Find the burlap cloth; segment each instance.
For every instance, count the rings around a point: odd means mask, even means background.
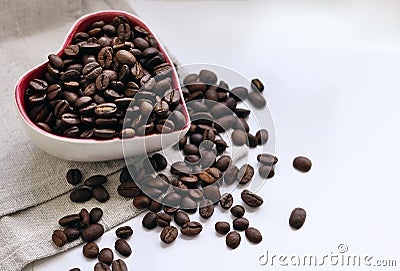
[[[30,69],[46,60],[49,53],[57,52],[73,22],[83,14],[99,10],[117,9],[135,13],[124,0],[82,0],[28,0],[22,1],[0,0],[0,113],[0,137],[1,141],[0,156],[1,165],[0,176],[0,271],[20,271],[24,266],[36,260],[62,252],[82,243],[81,239],[69,244],[60,249],[51,242],[51,234],[58,227],[58,219],[66,214],[77,213],[83,206],[88,210],[98,205],[105,211],[101,223],[108,230],[137,215],[142,211],[135,208],[130,200],[120,196],[116,193],[119,182],[119,170],[126,165],[124,160],[93,163],[81,163],[62,160],[46,154],[31,142],[24,132],[17,119],[17,113],[14,104],[14,86],[19,77]],[[93,200],[83,204],[77,204],[70,201],[69,192],[74,188],[64,180],[67,170],[76,167],[81,169],[85,177],[95,174],[105,174],[110,178],[106,186],[110,194],[110,200],[104,204]],[[233,160],[238,161],[246,152],[242,149],[236,149]]]

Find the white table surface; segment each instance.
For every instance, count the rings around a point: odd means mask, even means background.
[[[144,0],[131,2],[134,8],[158,34],[171,51],[185,64],[200,62],[224,65],[250,78],[261,77],[267,88],[265,93],[276,126],[278,164],[275,176],[258,192],[266,199],[263,207],[246,215],[254,226],[262,230],[264,241],[258,245],[250,245],[243,235],[241,246],[233,251],[226,248],[224,238],[217,237],[213,228],[217,220],[231,221],[230,215],[217,208],[214,216],[204,224],[205,229],[194,241],[180,237],[170,246],[160,245],[159,230],[148,232],[141,227],[142,215],[123,224],[133,226],[135,233],[130,242],[135,253],[126,260],[131,270],[192,270],[263,270],[341,270],[345,268],[326,264],[321,267],[303,267],[261,266],[257,260],[267,249],[271,255],[325,255],[338,254],[337,245],[346,244],[349,250],[346,255],[368,255],[378,259],[396,259],[399,266],[398,247],[400,240],[398,232],[399,178],[400,130],[399,126],[400,112],[399,66],[400,60],[400,2],[395,0],[291,1],[157,1]],[[80,246],[66,253],[37,262],[24,269],[33,271],[56,270],[68,270],[73,267],[79,267],[83,270],[92,270],[96,261],[84,259]],[[308,211],[307,221],[302,229],[296,232],[288,227],[288,218],[292,209],[299,206]],[[292,158],[301,154],[310,157],[314,166],[308,174],[302,174],[291,168]],[[100,247],[112,247],[115,240],[114,230],[105,234],[98,243]],[[375,270],[375,268],[363,266],[347,270]],[[381,268],[378,270],[397,270],[394,268]],[[182,264],[174,263],[178,258]],[[241,200],[236,196],[236,204]]]

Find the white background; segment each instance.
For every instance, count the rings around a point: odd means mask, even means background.
[[[224,238],[216,235],[213,227],[217,220],[231,221],[231,216],[217,208],[216,213],[204,226],[203,233],[192,241],[180,237],[170,246],[160,245],[159,230],[147,232],[141,227],[142,215],[124,224],[134,227],[135,233],[129,242],[135,252],[126,260],[131,270],[192,270],[277,270],[378,270],[373,267],[350,268],[340,267],[276,267],[258,265],[258,258],[266,250],[273,254],[311,254],[321,256],[332,253],[337,254],[337,246],[342,243],[349,247],[348,255],[368,255],[383,259],[397,259],[400,266],[398,247],[400,239],[398,231],[400,131],[399,127],[400,109],[399,68],[400,64],[400,2],[396,0],[368,0],[302,1],[298,0],[260,1],[132,1],[132,6],[153,29],[181,62],[185,64],[200,62],[227,66],[249,78],[261,77],[267,87],[265,93],[276,127],[277,154],[280,159],[275,176],[259,192],[266,201],[261,209],[246,214],[252,225],[262,230],[264,241],[258,245],[250,245],[242,233],[242,242],[239,248],[233,251],[226,248]],[[33,271],[56,270],[68,270],[73,267],[79,267],[83,270],[92,270],[96,261],[84,259],[81,246],[66,253],[34,264]],[[288,227],[288,218],[292,209],[300,206],[307,210],[308,216],[304,227],[296,233]],[[295,171],[291,165],[293,158],[299,154],[309,156],[313,162],[313,169],[305,175]],[[110,231],[99,240],[99,247],[112,247],[115,240],[114,231]],[[381,268],[379,270],[397,270],[394,268]],[[240,198],[236,196],[236,203],[240,203]]]

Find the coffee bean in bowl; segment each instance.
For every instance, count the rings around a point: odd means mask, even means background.
[[[125,154],[132,156],[158,150],[177,142],[189,127],[189,119],[176,71],[170,58],[161,44],[144,22],[129,13],[118,11],[104,11],[91,14],[81,18],[74,24],[63,46],[57,54],[49,54],[49,61],[37,67],[21,77],[16,86],[15,95],[19,116],[28,135],[37,145],[50,154],[67,160],[86,161],[98,161],[118,159],[123,157],[122,141],[124,141]],[[151,106],[150,111],[136,110],[143,103]],[[104,21],[104,28],[89,28],[92,24]],[[136,114],[140,114],[134,118],[126,118]],[[125,18],[119,21],[114,18]],[[161,132],[163,136],[161,147]],[[145,119],[150,120],[144,124]]]

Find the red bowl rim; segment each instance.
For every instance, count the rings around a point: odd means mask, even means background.
[[[72,40],[80,25],[87,20],[107,14],[115,16],[125,16],[131,21],[147,30],[154,37],[158,44],[160,50],[166,58],[166,62],[171,64],[174,82],[174,87],[179,90],[181,97],[181,104],[183,109],[183,113],[186,119],[186,124],[181,130],[173,131],[173,133],[185,131],[190,125],[190,120],[177,73],[173,62],[160,41],[149,26],[135,15],[123,11],[111,10],[105,10],[84,15],[77,20],[70,29],[62,45],[57,54],[57,55],[61,55],[63,51]],[[23,80],[33,72],[39,70],[44,69],[48,62],[47,61],[33,68],[20,77],[15,88],[15,100],[17,109],[23,120],[32,128],[37,132],[48,137],[61,141],[80,143],[102,143],[115,142],[129,140],[133,140],[136,138],[146,138],[160,136],[160,134],[153,134],[141,136],[136,136],[132,138],[125,139],[121,139],[117,137],[110,139],[103,140],[99,139],[87,139],[63,137],[43,130],[34,123],[31,120],[28,116],[23,104],[24,95],[19,95],[26,90],[22,88]]]

